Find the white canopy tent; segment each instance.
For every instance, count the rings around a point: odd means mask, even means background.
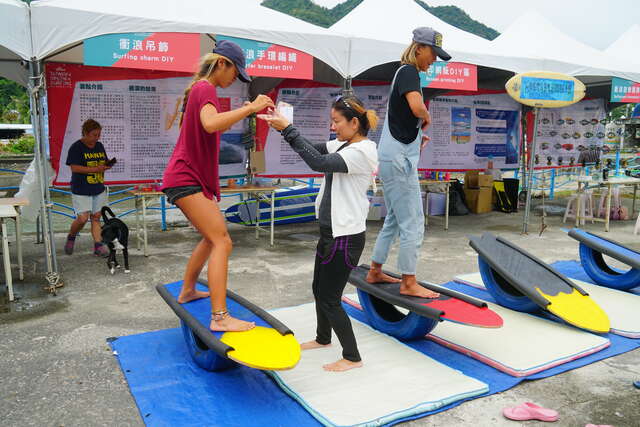
[[[608,101],[610,92],[611,78],[615,76],[632,80],[640,76],[640,72],[634,72],[637,68],[630,63],[610,56],[601,51],[588,46],[570,37],[555,27],[550,21],[534,10],[530,10],[517,19],[498,37],[491,42],[495,53],[506,56],[521,55],[538,61],[538,65],[534,69],[523,63],[518,63],[512,70],[517,73],[538,70],[552,71],[566,74],[580,78],[587,86],[587,97],[603,98]],[[527,190],[527,197],[523,227],[523,232],[527,231],[529,213],[531,204],[531,192]],[[532,170],[534,166],[533,162],[536,145],[532,145],[528,170]],[[532,175],[529,171],[525,180],[527,189],[532,188]]]
[[[634,24],[605,50],[605,53],[613,57],[627,60],[635,65],[638,72],[640,72],[640,50],[639,46],[640,40],[640,24]]]
[[[384,0],[365,0],[331,27],[330,30],[350,35],[351,45],[349,59],[348,74],[354,77],[375,66],[399,61],[401,55],[412,39],[412,29],[422,26],[432,27],[443,34],[443,47],[452,57],[452,61],[469,63],[504,70],[513,70],[520,64],[529,68],[534,68],[534,61],[512,52],[507,56],[496,55],[492,50],[492,46],[490,41],[450,25],[431,14],[412,0],[395,0],[391,2]]]
[[[534,10],[530,10],[514,21],[501,35],[491,42],[493,50],[496,54],[507,56],[523,56],[537,60],[538,64],[534,69],[526,62],[514,64],[511,70],[518,73],[535,70],[541,70],[559,72],[574,76],[580,76],[586,84],[608,80],[613,76],[633,80],[640,78],[640,70],[630,62],[615,58],[603,52],[577,41],[556,28],[550,21]]]
[[[34,42],[34,56],[39,59],[51,59],[82,63],[82,52],[80,44],[87,38],[110,33],[145,32],[183,32],[207,34],[219,34],[273,43],[294,48],[309,54],[328,65],[344,78],[347,74],[348,44],[344,36],[262,6],[252,0],[236,0],[229,2],[217,2],[209,0],[121,0],[99,1],[75,0],[40,0],[31,4],[31,20]]]
[[[41,0],[27,5],[17,0],[0,0],[1,5],[6,5],[6,10],[0,9],[0,19],[7,19],[6,28],[12,29],[11,34],[3,33],[8,48],[18,54],[11,56],[7,50],[7,58],[18,64],[20,58],[29,59],[30,86],[32,121],[38,142],[36,146],[36,168],[42,194],[41,211],[48,267],[46,277],[53,291],[60,278],[58,270],[51,225],[50,196],[48,187],[47,160],[44,155],[48,143],[43,136],[44,122],[44,111],[42,103],[44,96],[44,61],[51,60],[75,63],[83,63],[83,41],[91,37],[105,34],[135,32],[178,32],[199,33],[204,35],[221,34],[288,46],[312,55],[319,64],[313,67],[339,80],[345,76],[348,53],[347,38],[311,24],[261,6],[253,0],[236,0],[232,2],[213,2],[206,0],[113,0],[108,2],[79,0]],[[209,49],[213,43],[209,37],[203,36],[205,49]],[[7,66],[6,74],[11,76],[11,67]],[[0,46],[4,45],[4,39],[0,39]]]
[[[44,139],[42,135],[44,110],[41,101],[43,90],[33,57],[31,30],[30,11],[28,5],[18,0],[0,0],[0,48],[0,75],[11,79],[27,87],[30,95],[31,113],[31,121],[37,141],[34,148],[34,160],[35,174],[38,179],[38,195],[40,216],[43,234],[46,266],[47,270],[45,276],[51,290],[55,291],[59,278],[57,263],[54,247],[50,213],[47,206],[50,206],[46,160],[42,154],[45,152]]]
[[[28,82],[26,68],[20,63],[24,60],[29,60],[31,56],[31,43],[29,17],[29,9],[26,4],[18,0],[0,0],[0,32],[0,76],[5,77],[26,86]]]

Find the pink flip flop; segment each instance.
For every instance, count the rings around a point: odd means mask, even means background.
[[[507,418],[520,421],[527,420],[537,420],[549,422],[558,421],[558,412],[554,410],[541,407],[530,402],[525,402],[517,406],[505,408],[503,410],[503,415]]]

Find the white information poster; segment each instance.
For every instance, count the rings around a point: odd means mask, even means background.
[[[536,142],[537,164],[541,166],[556,166],[576,164],[582,151],[603,147],[606,137],[604,100],[600,99],[584,100],[566,107],[541,109],[539,113]]]
[[[80,138],[81,125],[88,117],[96,120],[103,126],[101,139],[109,158],[116,158],[117,162],[105,176],[106,182],[134,182],[160,180],[179,136],[179,110],[182,104],[184,90],[191,81],[191,76],[155,79],[88,81],[75,82],[69,115],[67,120],[60,157],[60,165],[56,183],[69,183],[72,171],[65,165],[69,147]],[[220,176],[245,175],[246,152],[241,142],[246,123],[242,120],[221,136],[220,159]],[[248,85],[237,82],[227,89],[217,88],[222,111],[240,107],[247,98]]]
[[[314,88],[282,88],[278,90],[277,100],[287,102],[294,107],[293,124],[305,138],[315,143],[326,142],[336,137],[330,131],[331,122],[330,113],[332,104],[341,93],[341,88],[335,87],[318,87]],[[277,131],[270,129],[266,141],[265,153],[266,169],[264,175],[288,176],[293,175],[319,175],[308,167]],[[389,86],[384,85],[380,86],[354,86],[354,93],[364,104],[366,108],[376,110],[380,118],[377,129],[370,131],[368,137],[377,142],[382,128],[386,108]]]
[[[520,136],[520,105],[505,94],[486,94],[469,96],[439,96],[431,99],[429,106],[432,122],[426,133],[431,139],[421,154],[419,169],[450,170],[483,169],[487,167],[488,159],[493,158],[494,168],[517,168]]]

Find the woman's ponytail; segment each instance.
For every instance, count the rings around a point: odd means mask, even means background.
[[[365,114],[366,120],[368,124],[367,131],[371,130],[371,129],[375,130],[376,129],[378,124],[379,118],[375,110],[370,109],[365,112]]]

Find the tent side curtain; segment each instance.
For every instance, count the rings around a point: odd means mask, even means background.
[[[111,0],[107,2],[89,2],[77,0],[43,0],[31,3],[31,11],[34,42],[34,54],[40,60],[68,46],[94,36],[112,33],[151,32],[181,32],[226,35],[277,44],[297,49],[313,56],[329,65],[341,75],[346,78],[349,43],[346,36],[335,33],[262,6],[251,0],[236,0],[225,4],[223,8],[215,7],[215,2],[200,0],[183,0],[179,2],[172,0]]]

